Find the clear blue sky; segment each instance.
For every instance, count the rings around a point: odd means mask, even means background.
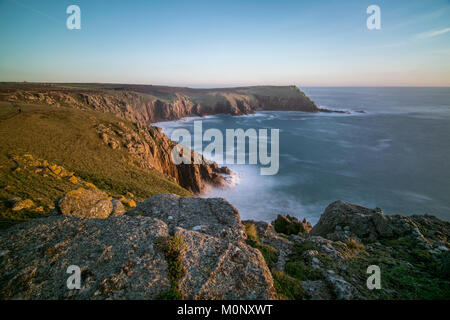
[[[282,0],[273,1],[257,0],[184,0],[136,1],[114,0],[66,1],[0,0],[0,81],[91,82],[102,82],[208,86],[263,84],[294,84],[302,86],[384,86],[399,85],[450,86],[450,0],[387,0],[322,1]],[[81,30],[67,30],[66,25],[66,9],[71,3],[81,7]],[[371,3],[381,7],[381,30],[368,30],[366,26],[366,9]]]

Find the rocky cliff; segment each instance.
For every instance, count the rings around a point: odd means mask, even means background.
[[[4,83],[0,88],[0,100],[16,103],[41,103],[58,106],[67,106],[80,109],[87,108],[99,111],[112,113],[126,119],[147,125],[159,121],[174,120],[189,116],[200,116],[223,113],[237,115],[253,113],[258,110],[293,110],[309,112],[319,112],[320,110],[304,93],[294,86],[263,86],[211,89],[198,89],[143,85],[123,85],[65,84],[12,84]]]
[[[153,168],[170,177],[181,186],[194,193],[201,193],[208,186],[213,186],[217,187],[222,186],[226,183],[224,176],[231,173],[227,167],[219,167],[216,163],[207,161],[200,155],[191,150],[191,164],[185,164],[175,165],[171,158],[171,153],[176,144],[163,133],[160,128],[148,125],[141,125],[139,122],[131,127],[120,121],[115,124],[97,124],[96,129],[99,136],[106,145],[115,150],[119,151],[123,149],[127,151],[138,165],[142,168],[148,169]],[[199,157],[202,159],[201,164],[194,164],[194,158]]]
[[[108,111],[98,112],[89,107],[78,105],[75,100],[67,102],[66,107],[49,102],[31,99],[29,103],[18,102],[14,103],[0,101],[1,116],[0,121],[0,186],[17,184],[21,177],[11,175],[11,170],[15,170],[18,164],[14,159],[28,153],[37,159],[65,167],[77,174],[84,176],[86,180],[106,189],[122,194],[128,191],[144,199],[156,193],[166,192],[183,194],[183,190],[175,191],[174,183],[193,193],[200,193],[210,185],[221,186],[225,184],[226,174],[230,173],[226,167],[219,168],[215,163],[206,162],[203,158],[201,164],[175,165],[171,160],[172,148],[176,145],[159,128],[137,121],[131,121],[117,114]],[[0,198],[8,198],[16,196],[24,197],[23,191],[28,186],[20,185],[15,193],[0,188]],[[45,178],[35,184],[46,184]],[[190,158],[198,157],[193,151]],[[34,170],[42,170],[34,165]]]
[[[24,105],[46,105],[57,110],[72,109],[89,112],[94,111],[114,115],[124,120],[116,123],[100,123],[95,127],[99,136],[105,144],[114,150],[126,150],[132,158],[132,162],[145,169],[153,168],[167,176],[184,188],[195,193],[200,193],[210,185],[223,186],[226,182],[225,175],[230,173],[226,167],[219,168],[217,164],[207,162],[203,159],[201,164],[188,164],[174,165],[171,159],[171,150],[176,145],[158,129],[150,124],[157,121],[174,120],[189,116],[201,116],[220,113],[239,115],[253,113],[257,110],[296,110],[316,113],[320,110],[308,97],[295,86],[264,86],[212,89],[198,89],[140,85],[65,84],[9,83],[1,83],[0,88],[0,102],[7,102],[16,107],[18,113]],[[198,155],[192,152],[192,159]],[[126,122],[134,124],[131,127]]]
[[[428,215],[407,217],[399,215],[387,216],[379,209],[370,209],[340,201],[327,207],[318,224],[311,230],[311,225],[292,216],[279,215],[273,223],[250,221],[241,222],[238,211],[224,199],[188,198],[165,194],[152,197],[126,212],[115,210],[113,204],[93,190],[86,190],[80,195],[69,193],[59,201],[57,210],[48,217],[33,220],[0,232],[0,298],[7,299],[289,299],[450,299],[450,257],[449,250],[450,224]],[[81,268],[80,290],[69,290],[66,285],[68,277],[67,269],[71,264]],[[381,271],[381,288],[370,290],[367,286],[367,268],[371,265],[379,266]]]

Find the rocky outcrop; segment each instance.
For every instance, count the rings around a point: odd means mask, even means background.
[[[88,218],[107,218],[113,210],[113,204],[108,198],[107,194],[97,189],[89,189],[79,188],[69,192],[59,200],[58,207],[62,214],[72,216]]]
[[[23,200],[20,198],[16,197],[12,199],[10,199],[10,200],[12,207],[12,211],[21,211],[21,210],[33,208],[35,205],[35,204],[32,200],[28,199]]]
[[[182,239],[186,246],[186,252],[180,261],[185,269],[185,275],[179,279],[179,289],[187,299],[270,299],[275,297],[275,291],[273,287],[272,278],[260,252],[245,244],[246,235],[237,210],[224,199],[185,198],[173,195],[157,195],[139,204],[135,209],[128,211],[126,215],[135,215],[153,217],[166,222],[168,227],[169,233]]]
[[[310,235],[320,236],[334,240],[345,240],[351,237],[356,237],[360,239],[367,239],[373,241],[380,238],[389,238],[398,237],[409,233],[413,233],[419,236],[420,232],[417,227],[413,219],[399,215],[386,216],[380,208],[371,209],[341,201],[336,201],[327,207],[318,222],[311,231]]]
[[[260,252],[245,243],[246,235],[237,210],[223,199],[184,198],[172,195],[158,195],[143,202],[125,214],[104,219],[82,218],[66,215],[38,219],[18,225],[0,233],[0,298],[5,299],[154,299],[167,296],[166,292],[173,290],[173,266],[180,261],[183,272],[177,276],[175,289],[186,299],[274,299],[276,295],[271,274]],[[162,249],[160,242],[168,238],[176,238],[184,247],[176,261]],[[66,285],[69,275],[66,270],[71,264],[81,268],[81,289],[69,290]]]
[[[121,201],[117,200],[112,200],[111,202],[112,206],[112,210],[111,215],[120,215],[124,213],[125,213],[126,210]]]
[[[237,209],[225,200],[220,198],[200,198],[182,197],[171,194],[156,195],[138,204],[136,208],[130,210],[125,214],[130,215],[151,216],[167,222],[170,230],[173,234],[177,227],[189,230],[198,231],[214,237],[218,237],[227,239],[231,241],[242,241],[246,239],[246,235]]]
[[[121,150],[126,150],[140,167],[146,169],[153,168],[170,177],[182,187],[195,193],[200,193],[206,189],[210,185],[217,187],[226,185],[226,180],[224,175],[229,175],[230,171],[225,167],[219,167],[215,162],[208,162],[200,155],[191,150],[191,159],[192,164],[185,164],[175,165],[172,159],[172,151],[176,144],[172,141],[157,127],[136,124],[132,126],[127,125],[123,122],[117,122],[116,126],[99,124],[96,128],[100,138],[109,146],[114,149]],[[195,165],[193,160],[197,157],[201,159],[201,163]]]
[[[309,233],[297,232],[299,220],[294,217],[279,215],[273,223],[249,221],[244,222],[248,233],[252,235],[250,244],[256,247],[264,253],[275,279],[276,286],[280,297],[296,298],[292,291],[296,283],[304,290],[303,299],[421,299],[432,296],[439,299],[449,299],[448,287],[450,283],[448,276],[450,237],[450,223],[429,215],[415,215],[411,216],[395,215],[386,216],[380,208],[371,209],[338,200],[327,207],[319,221]],[[381,269],[382,289],[370,290],[366,284],[368,276],[367,269],[371,265],[377,265]]]
[[[305,220],[301,221],[297,218],[289,215],[278,215],[276,220],[273,223],[275,229],[278,233],[282,233],[288,235],[294,234],[296,235],[309,233],[312,228],[312,224]]]

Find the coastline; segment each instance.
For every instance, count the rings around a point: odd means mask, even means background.
[[[229,166],[232,171],[236,171],[239,179],[231,188],[212,188],[200,197],[223,197],[236,205],[245,219],[272,221],[277,214],[290,214],[300,218],[304,217],[313,224],[317,223],[321,213],[329,203],[335,200],[342,199],[369,207],[383,207],[387,214],[421,214],[428,212],[448,221],[449,217],[439,206],[445,207],[445,202],[437,203],[433,202],[432,197],[419,191],[412,192],[407,186],[400,185],[397,189],[390,191],[380,182],[371,187],[369,183],[360,180],[367,174],[356,168],[352,169],[346,164],[350,159],[345,151],[354,148],[368,159],[375,157],[386,156],[390,157],[393,151],[392,145],[400,142],[381,126],[377,135],[373,138],[369,137],[363,140],[354,134],[359,127],[366,128],[375,121],[381,124],[385,121],[395,122],[396,117],[408,117],[411,111],[407,109],[400,113],[383,110],[375,112],[371,109],[364,114],[356,113],[346,114],[308,113],[293,111],[258,111],[254,114],[235,117],[228,115],[216,115],[205,118],[199,117],[192,117],[181,120],[161,123],[161,127],[165,127],[164,132],[170,135],[170,130],[177,127],[188,128],[196,120],[205,120],[206,127],[221,127],[224,120],[227,128],[266,126],[273,125],[267,120],[273,118],[276,123],[286,125],[294,124],[293,118],[301,125],[297,128],[292,127],[290,135],[284,130],[283,140],[288,139],[287,134],[292,137],[292,142],[298,141],[299,134],[304,141],[312,141],[308,144],[309,148],[298,154],[290,154],[290,149],[285,149],[281,157],[282,163],[291,167],[290,172],[300,172],[300,185],[293,178],[289,178],[285,169],[279,178],[260,179],[250,166]],[[301,181],[302,176],[336,180],[338,177],[343,184],[352,184],[345,190],[338,184],[333,188],[325,185],[319,193],[322,199],[315,198],[315,202],[300,200],[314,197],[313,190],[321,190],[317,185]],[[323,166],[317,162],[324,157],[308,159],[308,150],[316,150],[319,146],[317,142],[325,143],[322,148],[325,154],[327,150],[340,151],[334,156],[342,158]],[[255,203],[264,203],[263,208],[257,209]],[[258,190],[245,197],[246,193],[253,189]],[[373,128],[361,131],[372,134]],[[375,198],[372,187],[379,190]],[[354,137],[355,142],[347,142],[349,137]],[[396,202],[390,194],[398,195]],[[256,199],[273,199],[261,202]],[[279,122],[283,118],[288,122]],[[212,124],[206,125],[210,119]],[[359,189],[363,190],[358,192],[353,191]],[[378,178],[374,176],[368,179]],[[261,210],[260,215],[256,214]]]
[[[347,200],[363,187],[375,188],[376,179],[371,179],[369,184],[349,185],[347,196],[343,191],[347,182],[358,181],[357,167],[338,160],[352,154],[370,159],[377,154],[389,155],[398,138],[385,137],[392,132],[379,128],[381,135],[360,140],[376,128],[375,123],[398,122],[390,115],[308,113],[295,111],[263,111],[238,117],[227,114],[165,122],[160,125],[186,125],[197,119],[206,119],[213,126],[253,128],[270,127],[282,128],[284,135],[282,141],[289,149],[282,150],[283,172],[278,176],[258,180],[257,169],[250,175],[246,172],[231,190],[238,194],[243,202],[252,206],[249,210],[237,208],[231,198],[209,198],[211,191],[204,195],[175,195],[165,191],[151,197],[138,198],[132,193],[111,196],[91,183],[69,173],[63,168],[28,155],[16,159],[17,165],[10,171],[13,177],[42,178],[46,181],[66,182],[67,192],[51,199],[55,206],[49,214],[1,231],[3,270],[0,283],[5,284],[0,296],[5,299],[50,297],[86,299],[193,299],[322,299],[399,299],[448,298],[449,223],[429,215],[413,215],[409,216],[385,214],[380,208],[355,200],[318,202],[317,198]],[[47,119],[56,114],[55,123],[61,124],[64,113],[70,120],[77,116],[92,121],[81,134],[90,131],[90,138],[103,153],[115,155],[121,150],[136,155],[159,155],[154,165],[163,164],[172,141],[158,128],[124,120],[123,115],[115,113],[108,121],[106,113],[94,113],[46,105],[40,109],[38,115],[45,114]],[[66,279],[48,280],[48,274],[65,275],[66,261],[75,257],[87,262],[82,266],[90,271],[83,280],[81,291],[74,293],[60,288]],[[367,288],[367,265],[378,265],[383,273],[383,287],[379,291]],[[14,208],[32,205],[29,199],[10,199]],[[35,111],[25,108],[14,124],[18,125]],[[311,196],[316,206],[308,208],[308,203],[298,202]],[[187,181],[199,176],[186,167]],[[309,176],[318,181],[316,186],[300,178]],[[271,213],[264,218],[254,207],[262,208]],[[28,272],[30,266],[39,271],[31,276]],[[309,217],[300,210],[314,212],[315,216]],[[364,189],[358,196],[369,199]],[[334,194],[326,193],[327,189],[339,191]],[[429,201],[418,193],[420,201]],[[411,202],[411,193],[404,198]],[[306,151],[300,154],[289,153],[295,151]],[[124,168],[132,169],[129,161]],[[63,134],[71,126],[64,126]],[[304,186],[293,185],[302,181]],[[372,167],[374,163],[362,161]],[[14,122],[14,117],[4,121]],[[68,239],[61,244],[61,237]]]

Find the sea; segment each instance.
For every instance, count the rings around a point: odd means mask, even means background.
[[[431,214],[445,220],[450,220],[450,87],[300,87],[319,107],[346,111],[350,113],[309,113],[294,111],[265,111],[243,116],[220,115],[187,118],[176,121],[155,123],[170,137],[175,129],[184,128],[193,133],[194,122],[201,120],[203,129],[216,128],[225,134],[225,129],[279,129],[279,172],[275,175],[260,175],[261,164],[251,165],[225,164],[234,172],[225,188],[210,188],[202,197],[224,197],[239,210],[242,219],[273,221],[278,214],[289,214],[316,223],[327,206],[334,201],[341,200],[372,208],[379,207],[387,214]],[[203,148],[209,143],[204,141]]]

